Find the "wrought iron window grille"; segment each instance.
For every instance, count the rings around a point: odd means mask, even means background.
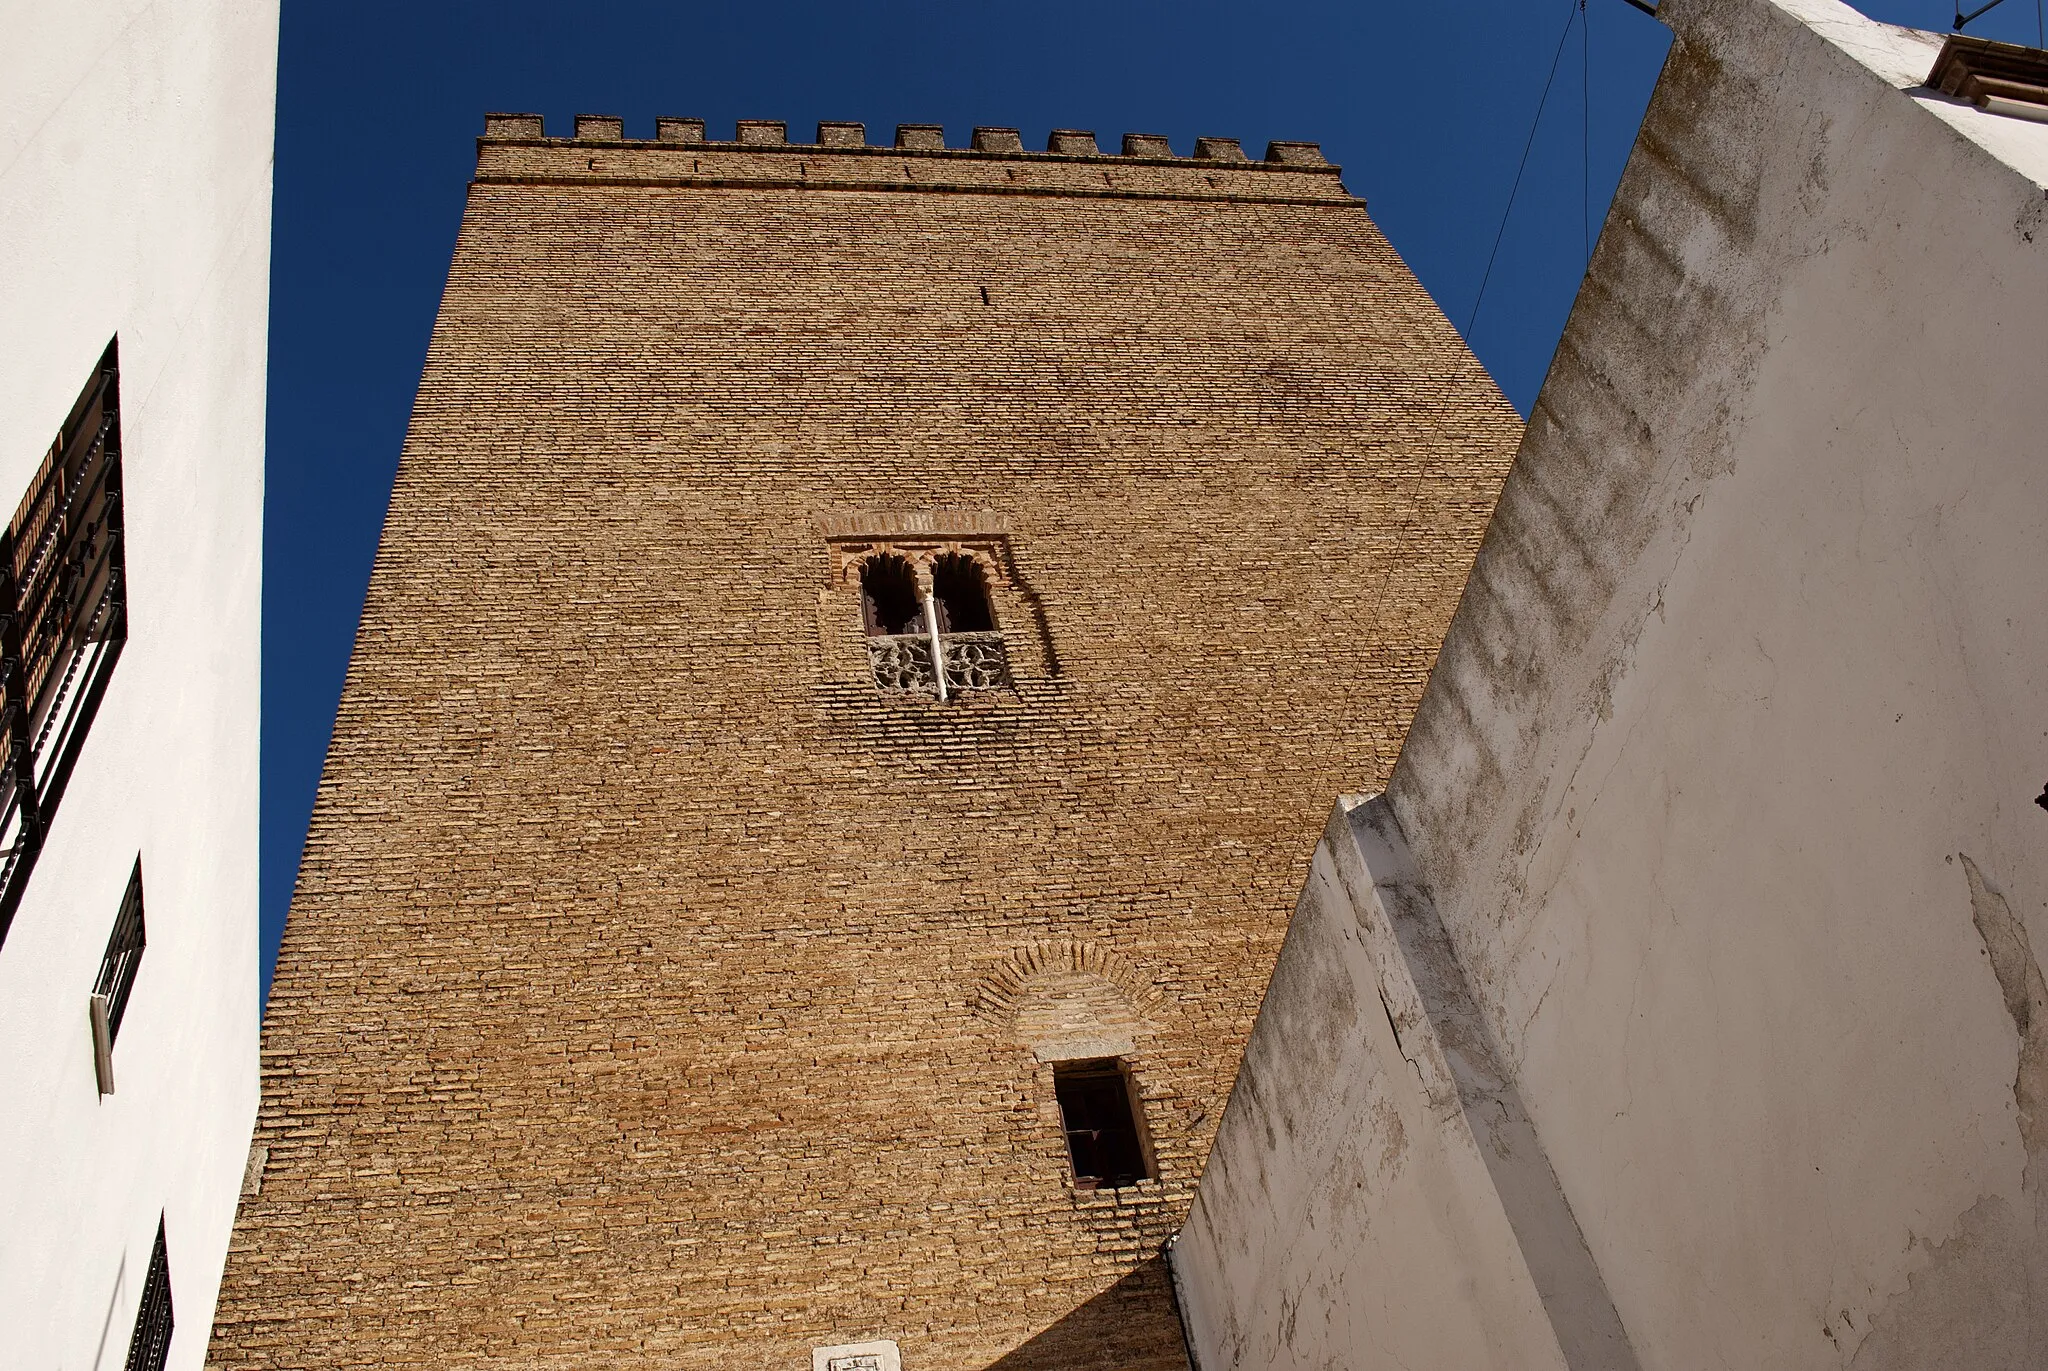
[[[119,909],[89,1005],[100,1094],[114,1094],[112,1051],[133,986],[146,943],[141,866],[138,857]]]
[[[175,1326],[164,1223],[161,1217],[126,1363],[126,1371],[164,1371]]]
[[[121,500],[121,442],[117,343],[111,343],[73,408],[0,541],[0,943],[6,935],[127,635]]]

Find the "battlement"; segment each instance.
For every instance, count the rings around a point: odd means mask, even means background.
[[[1341,168],[1327,161],[1315,142],[1271,141],[1262,160],[1249,157],[1237,139],[1211,136],[1195,138],[1192,156],[1176,155],[1164,134],[1125,133],[1117,152],[1103,152],[1093,131],[1055,129],[1042,152],[1027,150],[1017,128],[975,127],[967,147],[948,147],[940,124],[898,124],[891,144],[872,144],[861,122],[819,122],[813,142],[791,142],[786,121],[740,120],[730,140],[711,140],[705,119],[657,117],[653,139],[629,139],[617,116],[577,115],[572,137],[548,137],[540,115],[491,113],[478,143],[478,183],[636,183],[679,186],[780,185],[806,188],[1188,198],[1360,204],[1341,184]]]

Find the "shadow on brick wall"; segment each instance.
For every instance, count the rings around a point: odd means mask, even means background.
[[[1164,1259],[1156,1255],[1050,1327],[988,1366],[987,1371],[1185,1371],[1188,1365]]]

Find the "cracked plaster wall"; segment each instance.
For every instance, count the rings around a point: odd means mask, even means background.
[[[1564,1371],[1571,1366],[1546,1315],[1545,1296],[1490,1172],[1513,1170],[1520,1134],[1493,1121],[1520,1108],[1500,1098],[1488,1048],[1466,1001],[1447,1014],[1430,968],[1405,955],[1379,883],[1389,879],[1384,843],[1374,870],[1353,825],[1354,801],[1340,802],[1318,847],[1187,1224],[1175,1242],[1173,1259],[1186,1327],[1201,1371],[1353,1368],[1357,1371],[1449,1366],[1500,1371]],[[1547,1170],[1536,1183],[1556,1195]],[[1599,1366],[1628,1368],[1625,1356]]]
[[[1666,0],[1677,42],[1388,794],[1643,1367],[2039,1366],[2048,1345],[2038,1128],[2043,994],[2034,948],[2048,946],[2048,816],[2030,802],[2048,776],[2048,462],[2048,238],[2042,233],[2048,127],[2004,121],[1915,93],[1940,40],[1872,24],[1830,0]]]

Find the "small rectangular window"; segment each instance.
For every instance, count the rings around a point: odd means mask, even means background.
[[[167,1362],[174,1326],[173,1309],[164,1224],[161,1218],[126,1363],[126,1371],[162,1371]]]
[[[133,987],[146,942],[141,867],[138,857],[117,915],[94,988],[90,1007],[100,1094],[114,1093],[111,1052]]]
[[[1120,1060],[1108,1058],[1054,1064],[1054,1081],[1077,1187],[1086,1189],[1122,1187],[1151,1177],[1129,1080]]]
[[[0,943],[4,938],[127,635],[121,500],[121,442],[117,345],[112,342],[63,424],[0,541]]]

